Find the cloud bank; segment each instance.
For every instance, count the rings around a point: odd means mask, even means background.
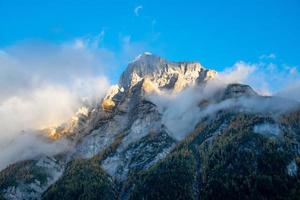
[[[0,170],[10,164],[20,160],[32,158],[40,154],[51,155],[59,151],[63,151],[70,145],[66,145],[66,141],[51,142],[42,137],[36,130],[42,128],[61,124],[69,119],[82,104],[87,105],[96,105],[105,94],[110,85],[109,75],[116,73],[117,67],[121,62],[126,62],[143,49],[143,45],[137,42],[132,42],[129,37],[122,37],[119,51],[113,51],[107,48],[103,48],[101,43],[106,32],[101,31],[98,35],[91,37],[76,38],[70,41],[58,44],[39,41],[29,41],[10,46],[0,49],[0,149],[1,147],[0,157],[1,163]]]
[[[204,114],[202,109],[199,107],[199,103],[203,100],[213,97],[220,89],[225,87],[227,84],[242,81],[248,77],[253,70],[253,66],[242,62],[238,62],[231,68],[219,73],[214,81],[209,81],[206,85],[200,86],[195,85],[188,87],[182,91],[176,94],[169,91],[163,91],[159,94],[150,95],[149,99],[158,106],[159,109],[162,114],[162,121],[167,127],[171,133],[174,138],[180,140],[184,138],[189,131],[193,130],[193,129],[200,118]]]
[[[265,74],[265,69],[261,69],[262,64],[250,64],[245,62],[239,61],[230,68],[218,73],[214,80],[208,82],[207,84],[198,86],[191,86],[176,94],[169,91],[163,91],[159,94],[154,94],[149,96],[149,100],[156,104],[162,114],[162,121],[167,127],[174,138],[180,140],[184,138],[189,132],[193,130],[202,117],[210,115],[222,109],[235,108],[244,111],[258,113],[268,113],[279,114],[293,109],[300,105],[298,103],[277,97],[272,98],[261,96],[245,97],[241,97],[237,99],[229,99],[218,102],[215,97],[229,84],[234,83],[239,83],[248,84],[254,87],[262,95],[266,95],[258,89],[262,89],[263,83],[267,83],[268,79],[267,78],[268,74]],[[283,89],[284,93],[280,93],[283,97],[300,101],[293,93],[298,94],[297,90],[300,91],[300,84],[297,85],[293,84],[287,89]],[[291,84],[294,77],[288,79],[289,76],[285,77],[287,86]],[[210,101],[209,105],[203,107],[199,106],[204,101]],[[278,79],[283,78],[284,72],[277,75]]]

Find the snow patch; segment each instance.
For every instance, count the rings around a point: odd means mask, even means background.
[[[154,55],[150,52],[145,52],[141,54],[140,54],[133,59],[130,63],[133,63],[139,60],[145,55],[149,56]]]

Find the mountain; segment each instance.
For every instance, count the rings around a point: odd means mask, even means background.
[[[171,62],[150,53],[144,53],[131,62],[121,76],[118,84],[111,87],[104,98],[96,106],[80,108],[74,117],[60,126],[43,130],[51,140],[68,140],[74,145],[70,150],[53,156],[41,155],[30,160],[26,160],[10,165],[0,173],[0,199],[143,199],[300,199],[300,172],[298,168],[300,164],[300,103],[281,98],[260,96],[250,86],[237,83],[226,84],[216,80],[218,72],[205,68],[197,62]]]

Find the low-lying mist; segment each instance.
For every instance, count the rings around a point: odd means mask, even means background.
[[[291,91],[288,86],[288,90],[284,89],[277,93],[285,95],[276,95],[271,97],[270,95],[265,96],[261,91],[257,91],[258,95],[243,96],[238,98],[225,99],[221,101],[216,101],[216,99],[225,89],[230,83],[240,83],[259,86],[256,84],[252,84],[253,77],[253,73],[255,73],[256,65],[242,62],[237,62],[232,68],[226,69],[223,72],[219,72],[215,80],[211,80],[203,85],[195,85],[188,87],[182,91],[175,94],[170,91],[163,91],[158,94],[153,94],[148,97],[150,101],[157,105],[162,115],[162,120],[169,130],[175,139],[180,140],[184,138],[188,133],[194,129],[195,125],[199,122],[201,118],[215,113],[221,110],[233,108],[241,111],[257,113],[268,113],[275,116],[276,115],[284,113],[296,108],[300,108],[300,99],[295,98],[294,90],[300,91],[300,87],[294,84]],[[201,103],[207,101],[210,103],[205,106],[200,106]]]

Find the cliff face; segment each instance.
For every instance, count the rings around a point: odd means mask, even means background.
[[[253,174],[249,174],[247,170],[255,170],[256,175],[269,176],[263,167],[270,167],[277,158],[281,163],[272,168],[276,174],[276,169],[280,169],[277,175],[289,180],[281,184],[294,183],[292,179],[298,178],[299,134],[298,130],[299,120],[299,113],[291,113],[291,109],[287,110],[267,109],[260,105],[283,104],[285,100],[274,100],[270,98],[261,97],[249,86],[236,83],[225,85],[208,96],[203,97],[201,91],[214,77],[217,72],[205,68],[196,62],[171,62],[149,53],[144,53],[131,62],[123,73],[118,85],[112,86],[105,97],[95,107],[81,108],[70,122],[50,130],[52,139],[66,139],[72,141],[74,148],[67,152],[50,157],[41,155],[33,160],[17,163],[4,170],[0,174],[0,192],[5,199],[76,199],[80,198],[91,199],[101,198],[105,192],[111,193],[106,198],[137,199],[170,199],[180,197],[184,199],[196,199],[202,196],[208,199],[213,198],[212,191],[218,193],[215,184],[228,181],[227,177],[234,181],[227,184],[238,185],[239,179],[235,179],[238,174],[250,181]],[[193,93],[199,93],[193,101],[192,114],[193,122],[187,125],[189,131],[182,137],[174,137],[173,129],[165,120],[165,107],[161,108],[156,101],[152,101],[151,95],[158,97],[168,94],[172,97],[180,94],[187,99],[192,98]],[[189,88],[195,88],[189,96],[182,95],[182,91]],[[272,160],[267,163],[263,163],[263,157],[268,155],[269,149]],[[185,107],[174,105],[170,110],[185,109]],[[177,121],[178,124],[187,122],[183,114],[181,120]],[[234,191],[230,188],[221,188],[224,193]],[[218,171],[228,175],[218,177]],[[245,184],[245,190],[251,185]],[[275,147],[268,143],[275,142]],[[298,106],[295,102],[294,112]],[[293,184],[294,191],[298,188]],[[250,161],[244,160],[249,156]],[[94,181],[93,176],[98,178]]]

